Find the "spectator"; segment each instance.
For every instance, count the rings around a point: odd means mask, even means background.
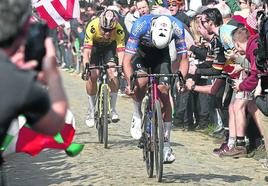
[[[185,3],[181,0],[168,0],[168,8],[170,11],[172,16],[176,17],[178,19],[189,27],[190,25],[190,17],[183,12],[185,11],[181,8],[184,4]]]
[[[36,63],[35,61],[27,63],[17,63],[18,67],[10,62],[10,58],[18,49],[25,40],[26,34],[28,31],[29,19],[31,12],[31,0],[19,0],[15,1],[11,0],[2,0],[0,3],[0,10],[3,14],[0,18],[0,50],[0,86],[6,88],[1,88],[0,93],[0,125],[1,129],[0,136],[0,143],[2,143],[8,128],[14,118],[16,118],[21,114],[25,115],[27,122],[31,125],[33,129],[47,135],[54,135],[61,130],[65,122],[65,117],[67,106],[67,100],[62,85],[60,76],[56,66],[56,62],[55,53],[51,38],[47,38],[44,43],[46,48],[46,55],[43,60],[43,66],[42,71],[46,84],[50,88],[46,89],[36,80],[37,75],[34,71],[25,69],[35,67]],[[23,68],[26,70],[23,70],[19,68]]]

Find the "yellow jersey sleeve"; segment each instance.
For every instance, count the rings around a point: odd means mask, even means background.
[[[115,38],[117,45],[117,51],[124,51],[125,47],[125,35],[124,31],[122,27],[119,23],[117,23],[116,28]]]
[[[84,41],[84,48],[90,48],[90,50],[93,46],[93,40],[96,34],[97,30],[96,25],[98,25],[98,19],[95,19],[90,22],[89,23],[86,28],[85,36]]]

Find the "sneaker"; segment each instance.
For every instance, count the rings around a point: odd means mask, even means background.
[[[111,119],[113,123],[116,123],[120,120],[118,114],[115,112],[110,113],[112,114],[112,118]]]
[[[228,148],[230,150],[225,151],[220,154],[220,157],[231,157],[235,158],[244,157],[247,155],[247,151],[246,147],[242,146],[237,146],[235,147],[234,147],[230,149]]]
[[[141,118],[134,115],[133,114],[132,121],[130,130],[131,136],[135,139],[140,139],[142,135],[141,126],[142,121]]]
[[[230,150],[229,149],[227,142],[226,144],[226,142],[224,143],[219,147],[221,148],[217,148],[213,150],[213,155],[218,156],[219,156],[223,153]]]
[[[70,68],[69,68],[68,72],[71,73],[73,73],[75,70],[76,69]]]
[[[90,128],[94,127],[94,123],[95,123],[93,115],[92,117],[90,113],[88,116],[87,114],[86,120],[87,121],[85,121],[87,126]]]
[[[172,151],[171,147],[168,145],[164,145],[163,154],[164,159],[163,160],[165,164],[170,164],[174,162],[176,158],[175,157],[174,153]]]

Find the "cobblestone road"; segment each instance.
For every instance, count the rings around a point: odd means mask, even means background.
[[[85,144],[85,148],[80,155],[74,158],[67,157],[64,152],[55,150],[46,150],[38,156],[33,158],[23,154],[17,155],[16,158],[9,158],[5,167],[8,185],[13,186],[54,186],[58,185],[63,186],[114,185],[164,185],[195,185],[268,185],[265,180],[268,170],[262,168],[259,162],[249,158],[233,159],[229,158],[223,159],[216,157],[211,154],[212,149],[219,145],[213,143],[213,139],[201,133],[195,132],[185,132],[177,130],[172,132],[173,149],[177,158],[173,164],[164,166],[164,170],[163,183],[157,183],[155,178],[147,178],[141,150],[137,148],[137,141],[132,140],[129,131],[130,122],[133,109],[131,100],[127,98],[119,98],[118,103],[118,112],[121,117],[120,123],[109,125],[109,149],[104,149],[102,144],[97,144],[97,134],[95,128],[87,128],[84,122],[84,118],[87,107],[87,99],[85,91],[84,84],[78,76],[73,75],[63,72],[63,77],[70,104],[71,109],[74,113],[77,121],[77,133],[75,141]]]

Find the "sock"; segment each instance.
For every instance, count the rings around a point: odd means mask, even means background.
[[[115,108],[116,104],[117,97],[117,93],[111,92],[110,91],[111,102],[110,103],[111,107],[111,111],[114,112],[116,112]]]
[[[164,140],[164,141],[169,143],[170,142],[170,138],[171,126],[171,122],[164,122],[165,129]]]
[[[246,144],[245,140],[245,136],[237,136],[236,141],[236,145],[239,146],[245,146]]]
[[[236,137],[229,137],[228,142],[228,144],[227,144],[229,148],[230,149],[234,147],[236,142]]]
[[[95,111],[94,107],[95,109],[96,95],[90,96],[88,94],[88,102],[89,104],[88,109],[88,113],[93,114],[93,116]]]
[[[136,116],[141,118],[142,117],[141,112],[142,114],[141,109],[141,104],[143,103],[139,102],[136,102],[138,101],[133,100],[134,104],[134,113],[132,113]]]

